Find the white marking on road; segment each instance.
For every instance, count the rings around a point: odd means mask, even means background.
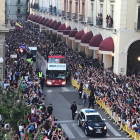
[[[65,87],[61,87],[63,91],[70,91]]]
[[[110,136],[108,133],[106,135],[107,137]]]
[[[82,130],[78,127],[77,123],[73,123],[71,124],[77,132],[81,138],[82,138],[86,137]]]
[[[52,90],[48,90],[45,92],[54,92]]]
[[[72,120],[66,120],[62,121],[55,121],[58,123],[68,123],[66,122],[70,123],[75,121]]]
[[[121,136],[111,125],[107,122],[105,122],[107,126],[108,129],[116,136]]]
[[[130,140],[127,138],[101,138],[99,139],[95,139],[98,140]],[[88,139],[91,140],[96,140],[94,139]]]
[[[70,139],[72,138],[76,138],[75,137],[66,124],[61,124],[61,125],[63,129]]]

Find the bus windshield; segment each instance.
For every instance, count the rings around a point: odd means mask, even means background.
[[[47,78],[52,79],[65,79],[66,77],[66,71],[57,71],[51,70],[47,70],[46,72]]]
[[[65,63],[65,58],[49,58],[49,61],[47,62],[52,63]]]

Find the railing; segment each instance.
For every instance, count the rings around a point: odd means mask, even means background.
[[[65,17],[65,11],[62,11],[61,16]]]
[[[140,23],[136,23],[135,21],[134,25],[134,29],[137,31],[140,31]]]
[[[104,0],[99,0],[100,2],[104,2]]]
[[[108,0],[111,2],[115,2],[115,0]]]
[[[108,114],[110,119],[113,120],[114,120],[115,124],[120,126],[120,130],[122,130],[122,132],[126,131],[124,132],[128,133],[128,137],[130,137],[130,139],[140,140],[140,136],[139,133],[135,132],[136,131],[132,129],[128,124],[124,123],[123,124],[122,120],[120,124],[120,119],[121,119],[116,112],[113,112],[109,106],[100,98],[97,96],[95,96],[96,100],[96,103],[100,106],[98,107],[105,111],[106,114]],[[71,83],[72,87],[74,87],[78,90],[79,90],[80,84],[75,80],[71,78]],[[84,86],[83,85],[85,92],[87,92],[88,95],[90,95],[90,93],[89,89],[88,89]]]

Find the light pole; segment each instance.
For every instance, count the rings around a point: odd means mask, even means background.
[[[4,60],[1,56],[0,58],[0,79],[3,80],[3,64]]]

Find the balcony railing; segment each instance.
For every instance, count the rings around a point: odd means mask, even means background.
[[[65,17],[65,11],[62,11],[61,16],[64,17]]]
[[[93,17],[87,17],[87,23],[92,26],[93,26]]]
[[[104,0],[99,0],[100,2],[104,2]]]
[[[135,21],[134,25],[134,29],[137,31],[140,31],[140,23],[136,23]]]
[[[111,2],[115,2],[115,0],[108,0]]]
[[[36,3],[32,4],[31,2],[31,8],[37,10],[39,10],[39,4]]]

